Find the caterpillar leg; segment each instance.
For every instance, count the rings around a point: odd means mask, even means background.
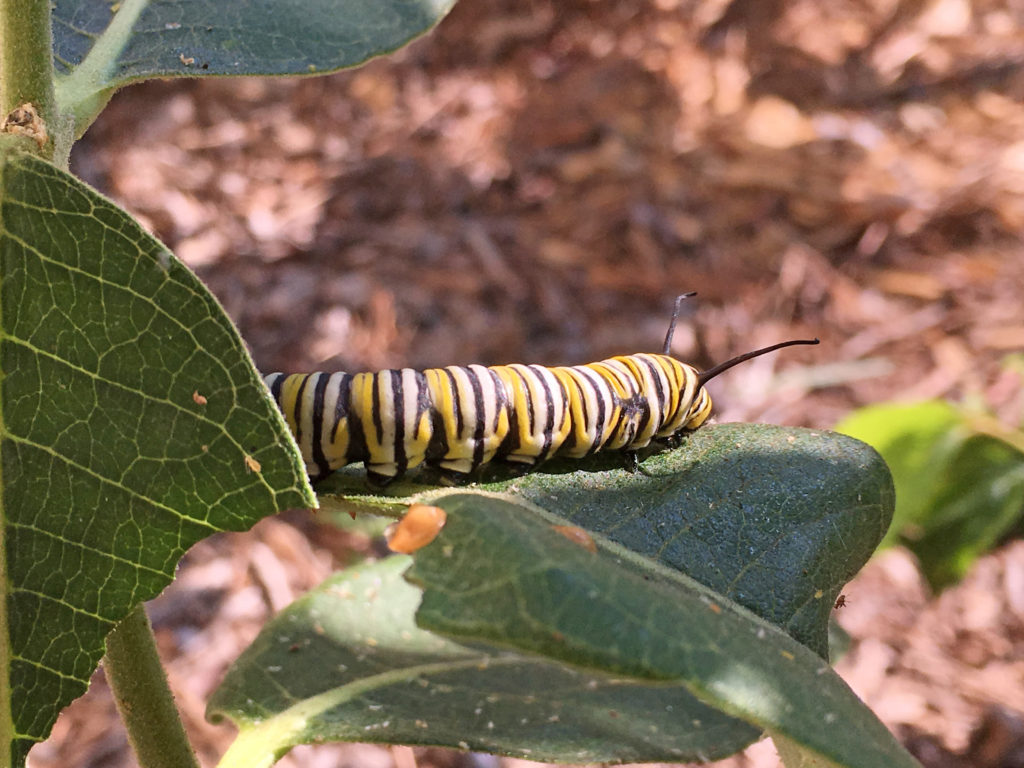
[[[670,449],[675,449],[679,447],[683,444],[684,440],[687,435],[682,432],[678,432],[663,439],[665,446]]]
[[[641,463],[638,452],[634,451],[628,451],[624,453],[625,465],[625,469],[631,473],[638,473],[648,477],[655,477],[655,475],[644,468]]]
[[[369,486],[376,489],[382,489],[391,483],[396,479],[397,475],[393,474],[383,474],[366,467],[366,481]]]

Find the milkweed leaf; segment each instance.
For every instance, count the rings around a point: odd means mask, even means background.
[[[843,577],[858,570],[882,536],[893,508],[891,479],[876,453],[861,443],[835,434],[752,425],[724,425],[699,429],[679,449],[645,461],[645,474],[595,468],[543,472],[474,488],[424,491],[417,497],[446,510],[448,522],[435,541],[415,553],[407,578],[420,592],[395,581],[410,560],[405,556],[344,571],[282,613],[243,655],[211,700],[208,715],[238,723],[241,736],[221,765],[259,765],[258,755],[279,755],[296,743],[347,740],[439,744],[560,762],[672,761],[710,759],[732,753],[767,729],[799,744],[802,750],[846,766],[914,766],[914,762],[829,668],[826,659],[827,618]],[[354,497],[379,509],[408,499],[415,486],[407,482],[389,493]],[[563,535],[567,525],[587,530],[595,548]],[[841,723],[842,736],[831,735],[831,723]]]
[[[593,670],[577,669],[546,658],[481,643],[461,644],[416,627],[415,612],[422,593],[401,578],[411,559],[397,555],[380,563],[366,564],[340,572],[276,616],[235,664],[209,702],[207,716],[216,721],[228,717],[240,727],[240,737],[220,762],[221,768],[268,765],[294,744],[345,741],[438,745],[566,762],[646,761],[726,756],[756,739],[761,732],[697,701],[683,685],[634,680]]]
[[[897,492],[897,503],[893,523],[882,545],[903,544],[915,554],[932,588],[941,589],[961,579],[979,556],[990,549],[1024,517],[1024,455],[1020,449],[1020,439],[1009,441],[977,429],[976,424],[989,421],[945,402],[929,401],[911,404],[883,404],[858,410],[836,428],[876,447],[891,467]]]
[[[229,3],[212,0],[185,2],[159,2],[155,0],[56,0],[53,5],[54,64],[59,76],[56,92],[63,109],[76,116],[81,135],[113,89],[148,78],[260,75],[299,75],[320,74],[358,65],[374,57],[394,51],[434,26],[449,11],[455,0],[322,0],[312,3],[305,0],[233,0]]]
[[[871,555],[889,524],[894,502],[890,474],[877,454],[862,442],[828,431],[749,424],[705,425],[688,436],[681,447],[646,458],[640,472],[627,471],[622,453],[599,454],[588,460],[549,462],[538,471],[511,479],[473,484],[473,488],[531,502],[588,531],[598,533],[646,557],[684,573],[786,629],[796,639],[826,657],[828,616],[842,587]],[[336,510],[400,514],[409,503],[431,499],[446,491],[404,480],[384,490],[369,490],[361,470],[351,466],[317,486],[322,506]]]
[[[0,605],[0,723],[8,740],[1,748],[20,766],[31,744],[46,737],[60,709],[83,692],[102,654],[105,634],[138,603],[153,597],[171,580],[177,560],[191,544],[216,531],[245,529],[262,517],[288,507],[316,505],[282,419],[273,406],[228,318],[195,277],[124,212],[71,176],[32,155],[11,151],[0,141],[0,523],[3,599]]]

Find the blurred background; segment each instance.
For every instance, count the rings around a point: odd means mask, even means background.
[[[837,618],[854,640],[838,670],[927,767],[1024,767],[1024,545],[1016,540],[1024,497],[1024,436],[1024,2],[1017,0],[464,0],[434,32],[395,55],[346,73],[310,79],[151,82],[122,91],[76,148],[72,169],[135,214],[206,282],[240,328],[261,371],[512,363],[577,364],[624,352],[659,351],[675,295],[693,289],[672,353],[703,368],[747,350],[791,337],[821,337],[820,347],[792,349],[751,361],[712,383],[718,418],[831,428],[870,403],[938,400],[962,447],[989,438],[1007,446],[999,520],[966,560],[940,578],[914,542],[927,534],[920,519],[850,584]],[[229,743],[233,729],[203,722],[204,701],[229,664],[271,615],[338,567],[375,552],[371,537],[298,512],[261,523],[252,533],[217,536],[191,550],[174,585],[149,608],[192,741],[211,766]],[[36,768],[134,765],[101,673],[30,758]],[[433,749],[334,745],[294,750],[282,767],[493,768],[500,760]],[[770,744],[761,744],[719,766],[776,766]],[[851,430],[885,451],[892,433],[871,441],[871,425]],[[923,420],[901,410],[911,433]]]

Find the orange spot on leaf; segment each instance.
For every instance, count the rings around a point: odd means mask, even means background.
[[[437,536],[446,522],[446,512],[439,507],[413,503],[400,521],[390,526],[386,534],[388,546],[393,552],[410,554],[430,544]]]
[[[556,532],[592,553],[596,553],[597,549],[595,541],[587,531],[579,527],[558,525],[552,527]]]

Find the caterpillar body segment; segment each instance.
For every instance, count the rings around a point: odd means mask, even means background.
[[[503,382],[493,370],[480,365],[472,365],[467,367],[450,366],[442,369],[429,369],[425,371],[433,417],[432,424],[437,433],[434,455],[438,455],[437,466],[454,473],[465,474],[492,460],[505,442],[510,430],[508,399],[508,392]]]
[[[536,365],[513,364],[505,366],[497,366],[493,369],[504,384],[509,395],[509,411],[511,431],[508,449],[503,458],[510,462],[531,465],[551,457],[565,441],[570,431],[569,412],[566,402],[567,394],[560,381],[551,369]]]
[[[563,455],[573,458],[580,458],[602,449],[611,435],[612,427],[620,421],[622,412],[621,398],[612,387],[611,383],[601,376],[589,366],[552,368],[552,371],[559,380],[567,396],[570,431],[561,450]]]

